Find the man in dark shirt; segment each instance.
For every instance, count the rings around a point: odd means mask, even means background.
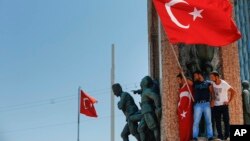
[[[208,140],[213,140],[213,132],[211,118],[211,112],[210,101],[213,91],[213,89],[210,81],[203,80],[205,79],[200,71],[196,71],[193,75],[194,75],[194,97],[195,101],[194,108],[194,114],[193,133],[193,140],[197,141],[199,130],[199,125],[202,115],[203,114],[205,118],[206,128],[207,136]]]

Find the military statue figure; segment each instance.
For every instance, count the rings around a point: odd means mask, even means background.
[[[120,101],[118,103],[118,108],[123,111],[123,112],[126,117],[127,124],[125,126],[121,134],[121,136],[123,139],[123,141],[129,141],[129,137],[127,137],[131,134],[139,141],[140,141],[140,137],[137,131],[138,125],[138,121],[132,121],[129,117],[135,114],[139,111],[137,106],[134,101],[133,97],[128,93],[127,92],[123,92],[122,88],[119,83],[115,83],[117,84],[112,85],[112,89],[115,96],[120,97]]]
[[[242,84],[243,92],[242,90],[243,104],[243,110],[244,120],[244,124],[249,125],[250,125],[250,95],[249,82],[247,81],[243,81]]]
[[[149,129],[154,135],[154,140],[156,141],[160,141],[160,126],[159,126],[161,115],[162,110],[161,109],[161,99],[159,93],[156,93],[154,88],[153,87],[154,83],[151,77],[147,76],[143,78],[140,85],[141,85],[141,91],[142,89],[141,98],[141,104],[140,102],[141,108],[142,118],[140,123],[138,127],[138,131],[140,135],[141,141],[146,141],[147,139],[146,133],[146,129],[149,128]]]

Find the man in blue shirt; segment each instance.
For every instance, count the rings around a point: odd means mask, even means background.
[[[195,101],[194,108],[194,114],[193,133],[193,140],[196,141],[197,141],[199,130],[199,125],[202,115],[203,114],[204,114],[206,126],[206,129],[207,137],[209,141],[213,140],[213,133],[211,117],[211,104],[210,106],[211,97],[213,93],[213,89],[210,81],[205,80],[201,72],[200,71],[196,71],[193,75],[194,77],[194,97]]]

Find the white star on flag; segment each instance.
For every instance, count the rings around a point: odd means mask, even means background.
[[[195,7],[193,12],[192,12],[188,14],[193,15],[193,21],[195,21],[197,17],[203,18],[201,14],[203,11],[203,9],[199,10]]]
[[[182,119],[186,117],[187,112],[185,111],[183,111],[181,115],[182,117]]]

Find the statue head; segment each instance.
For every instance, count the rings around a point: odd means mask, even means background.
[[[193,71],[194,73],[197,68],[197,64],[198,65],[197,61],[193,60],[192,60],[188,62],[187,61],[186,66],[188,70],[192,75]]]
[[[212,60],[214,56],[215,48],[207,46],[208,45],[196,45],[196,53],[197,57],[201,60],[212,61]]]
[[[219,73],[216,71],[212,71],[210,74],[210,80],[214,82],[217,82],[220,78]]]
[[[243,90],[247,89],[248,91],[249,87],[249,82],[246,80],[245,79],[242,83]]]
[[[208,61],[206,62],[205,62],[203,70],[208,74],[213,71],[213,67],[212,64]]]
[[[151,77],[149,76],[145,76],[141,81],[140,85],[142,89],[149,88],[153,86],[153,81]]]
[[[112,89],[115,96],[119,97],[123,91],[121,85],[118,83],[116,83],[112,85]]]

